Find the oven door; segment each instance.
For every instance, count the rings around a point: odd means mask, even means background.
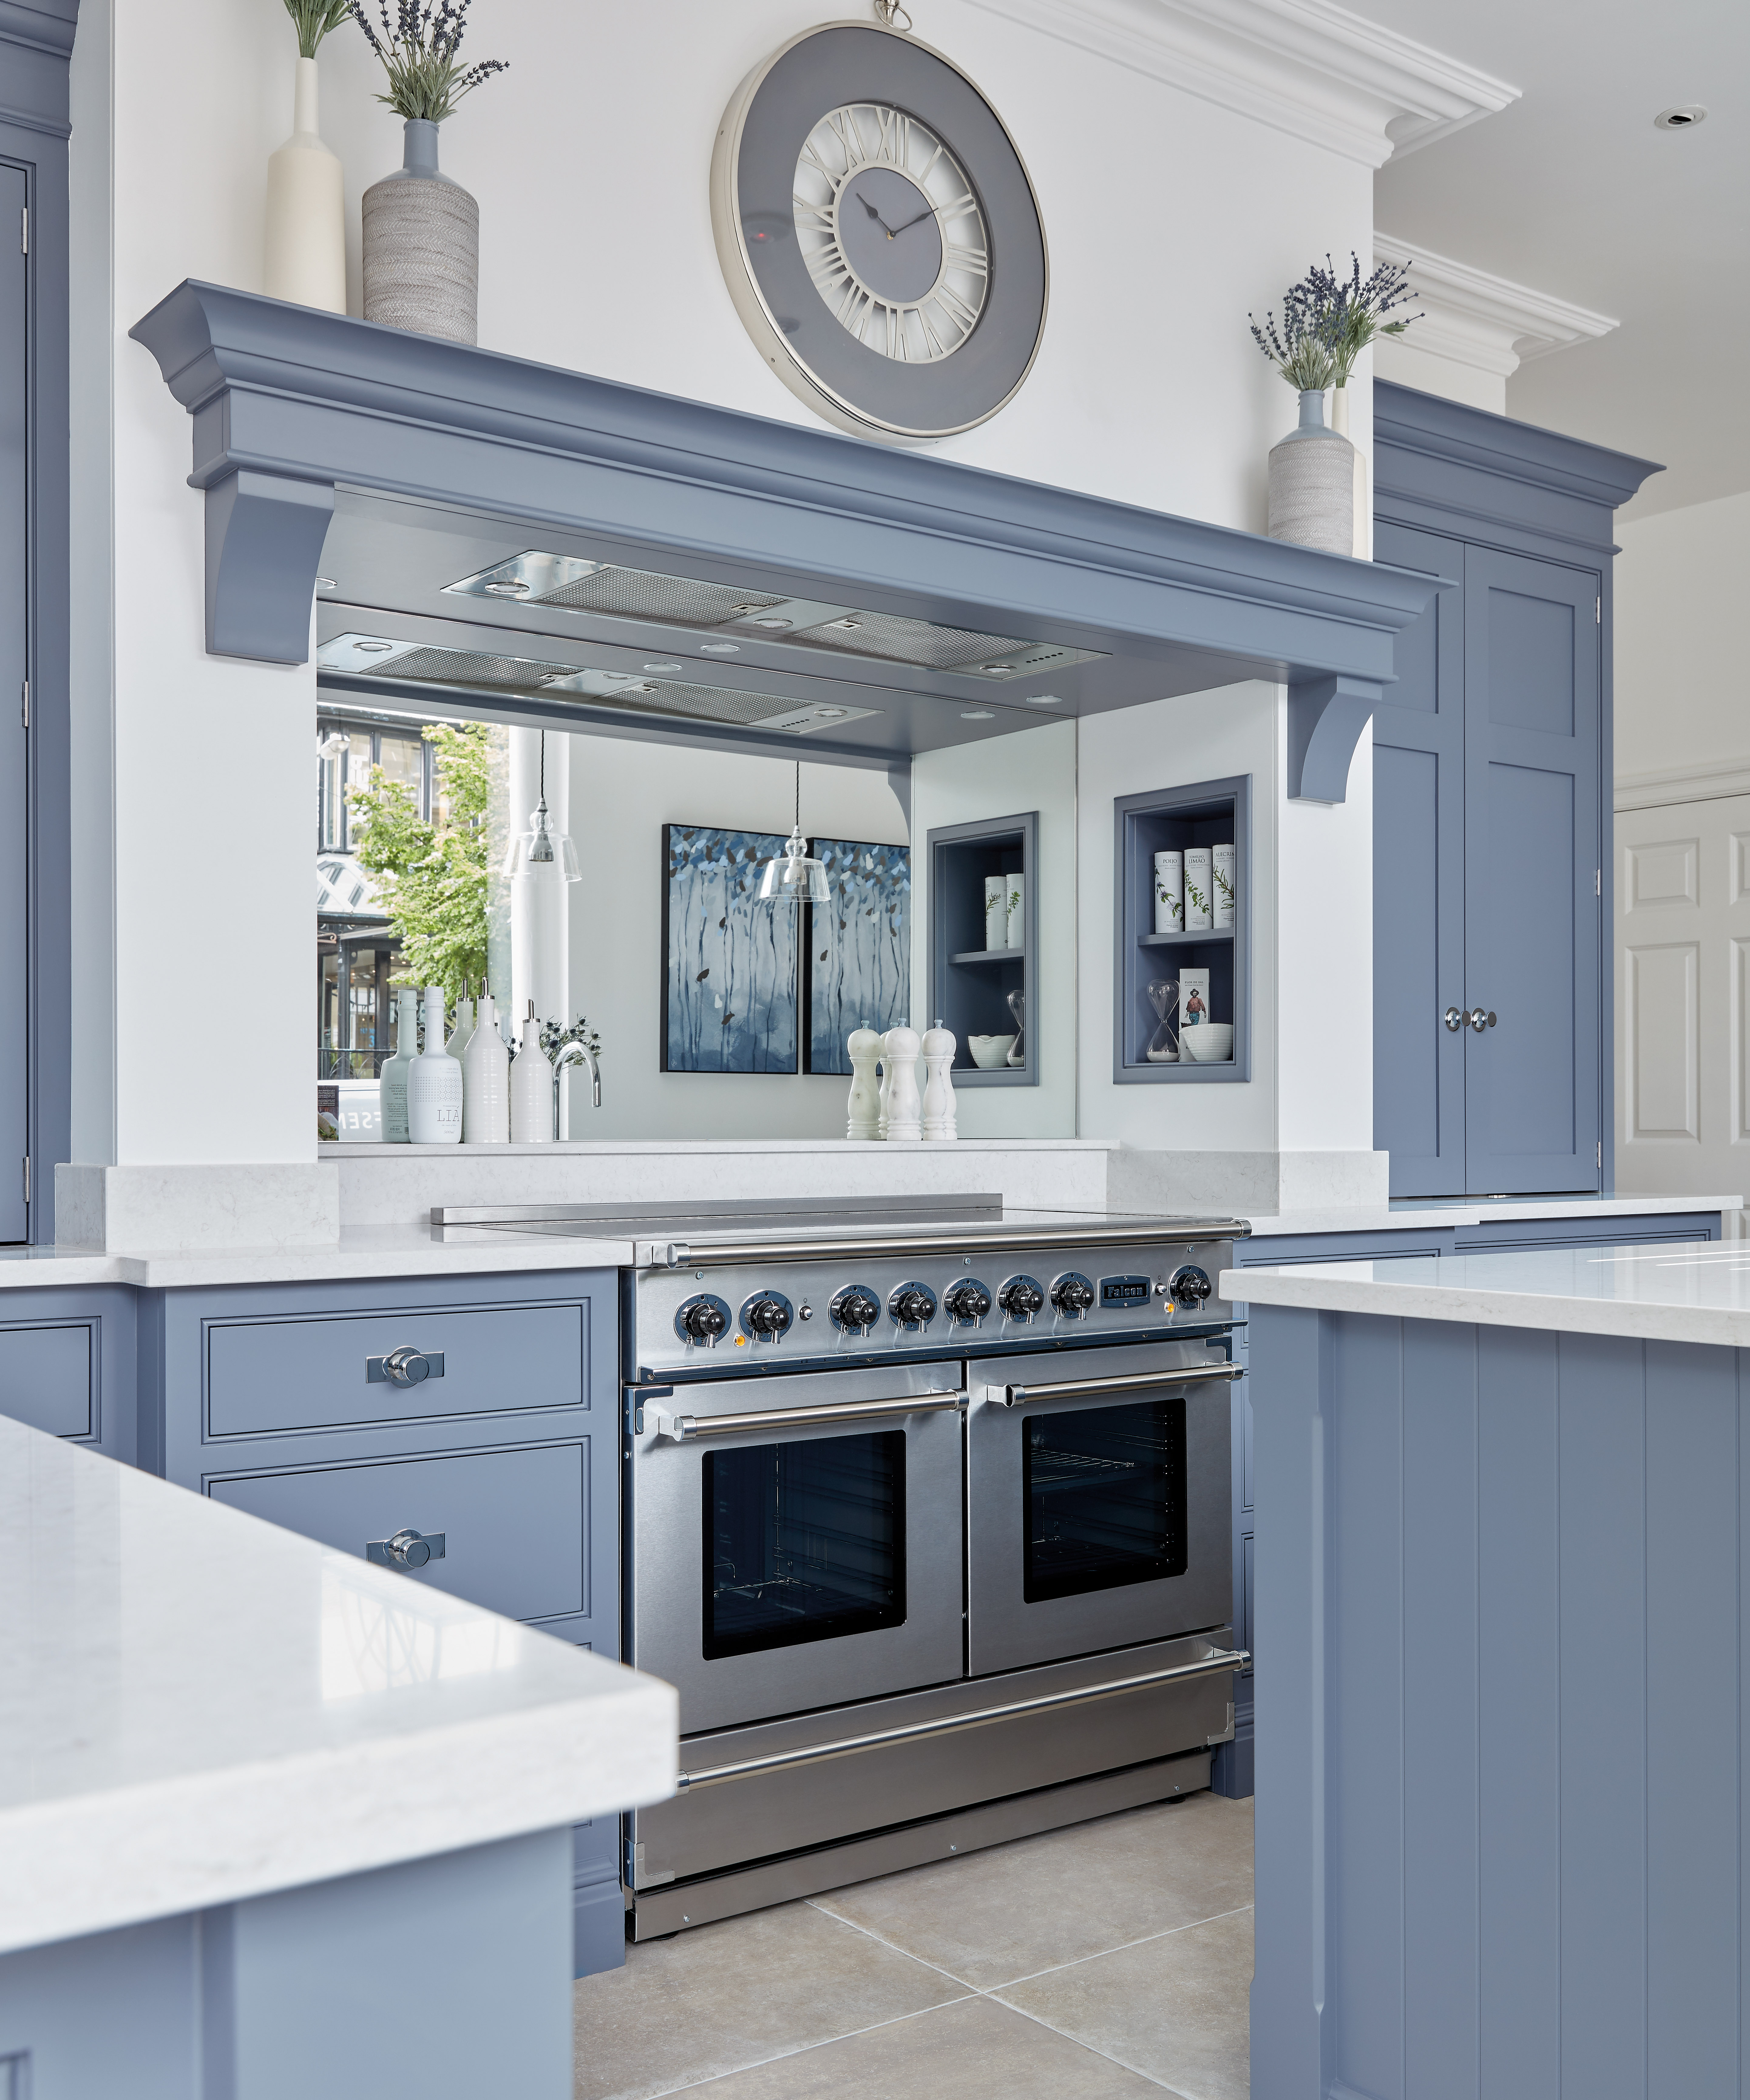
[[[1232,1611],[1230,1383],[1236,1368],[1207,1340],[983,1360],[968,1365],[968,1668],[973,1676],[1188,1634],[1228,1622]]]
[[[958,1679],[963,1674],[962,1512],[963,1392],[959,1361],[868,1370],[678,1384],[668,1392],[631,1390],[631,1462],[628,1469],[628,1661],[677,1688],[683,1736]]]

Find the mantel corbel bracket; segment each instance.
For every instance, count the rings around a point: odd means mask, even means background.
[[[1329,675],[1289,682],[1288,695],[1288,799],[1337,805],[1345,801],[1351,761],[1358,742],[1383,693],[1380,683],[1344,675]]]
[[[302,664],[309,659],[311,608],[322,549],[335,505],[333,484],[241,468],[205,488],[206,648],[209,653],[288,664]]]

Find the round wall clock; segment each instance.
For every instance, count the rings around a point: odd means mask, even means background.
[[[1048,271],[1043,227],[1026,169],[1000,119],[974,85],[942,55],[893,27],[840,22],[804,32],[751,72],[731,100],[717,135],[712,177],[713,224],[722,267],[741,319],[773,369],[813,409],[842,429],[888,440],[923,442],[972,428],[998,412],[1024,382],[1038,347],[1047,307]]]

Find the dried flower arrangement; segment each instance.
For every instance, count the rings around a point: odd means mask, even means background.
[[[1280,333],[1272,313],[1261,328],[1249,314],[1254,340],[1290,386],[1303,392],[1345,386],[1360,352],[1381,336],[1400,336],[1420,314],[1386,320],[1382,317],[1410,302],[1406,264],[1382,263],[1364,280],[1354,251],[1348,277],[1339,276],[1328,254],[1325,267],[1312,265],[1305,278],[1289,288],[1283,296],[1283,318]]]
[[[350,0],[284,0],[284,5],[298,34],[299,56],[313,60],[324,38],[340,26],[353,11]]]
[[[362,0],[346,0],[346,5],[387,73],[390,92],[376,97],[405,120],[442,123],[452,115],[461,98],[495,74],[508,69],[506,62],[492,60],[464,66],[457,58],[470,0],[397,0],[393,20],[387,0],[377,0],[382,31],[373,29]],[[302,0],[304,5],[320,8],[323,0]]]

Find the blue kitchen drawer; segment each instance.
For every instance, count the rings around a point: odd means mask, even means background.
[[[334,1315],[207,1323],[207,1434],[211,1438],[257,1436],[462,1415],[575,1408],[586,1404],[589,1340],[587,1304],[575,1303],[446,1308],[417,1305]],[[441,1371],[408,1387],[370,1377],[372,1365],[403,1347],[442,1361]]]
[[[0,1328],[0,1412],[52,1435],[85,1440],[91,1436],[96,1417],[93,1326],[88,1321]]]
[[[130,1463],[136,1458],[136,1312],[134,1293],[122,1286],[99,1286],[76,1289],[10,1290],[0,1295],[0,1414]]]
[[[209,1476],[205,1489],[211,1498],[362,1558],[372,1541],[386,1541],[402,1529],[445,1535],[445,1556],[404,1576],[512,1618],[540,1620],[579,1617],[590,1612],[588,1501],[590,1453],[584,1442],[567,1442],[355,1464]]]

